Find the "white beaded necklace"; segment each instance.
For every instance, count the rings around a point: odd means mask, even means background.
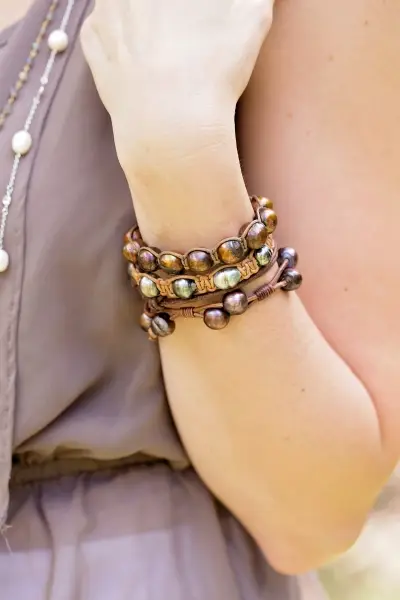
[[[67,4],[59,29],[55,30],[49,35],[48,44],[50,51],[50,55],[40,79],[40,85],[32,101],[23,129],[15,133],[12,139],[11,146],[14,153],[14,159],[9,179],[4,196],[2,200],[2,207],[0,223],[0,273],[4,272],[8,269],[10,262],[10,256],[4,248],[4,241],[6,225],[15,187],[16,180],[21,160],[31,149],[33,141],[30,130],[42,98],[45,92],[55,61],[57,54],[65,51],[68,46],[69,41],[66,29],[76,0],[68,0]]]

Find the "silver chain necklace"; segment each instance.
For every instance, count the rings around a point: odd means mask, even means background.
[[[60,53],[64,52],[68,46],[69,40],[66,31],[75,2],[75,0],[68,0],[66,8],[59,27],[50,34],[48,40],[48,46],[50,50],[50,55],[40,79],[40,84],[32,101],[23,129],[16,132],[12,138],[11,145],[14,155],[14,159],[8,183],[2,201],[2,206],[0,224],[0,274],[4,272],[9,268],[10,262],[10,257],[8,252],[4,248],[4,239],[8,215],[13,198],[16,180],[20,166],[21,160],[31,149],[33,142],[32,136],[30,130],[42,98],[48,85],[50,76],[52,72],[56,57]]]

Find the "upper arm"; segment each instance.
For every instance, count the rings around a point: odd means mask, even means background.
[[[272,196],[275,201],[280,220],[278,241],[297,247],[305,280],[301,295],[312,317],[327,339],[360,378],[376,401],[386,440],[398,449],[400,419],[398,407],[400,338],[400,321],[398,317],[399,265],[397,238],[400,218],[400,5],[397,0],[277,0],[274,23],[239,111],[238,138],[244,174],[250,192]]]

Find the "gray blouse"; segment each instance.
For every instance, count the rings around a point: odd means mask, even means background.
[[[54,459],[72,458],[112,460],[136,456],[166,460],[181,466],[187,461],[171,421],[162,380],[157,345],[149,343],[137,323],[142,303],[128,284],[125,265],[121,252],[123,235],[135,221],[131,196],[123,173],[116,158],[110,119],[99,99],[80,47],[78,31],[89,8],[89,1],[79,0],[75,5],[68,30],[74,47],[58,57],[46,92],[33,123],[33,149],[22,159],[7,225],[5,244],[11,258],[10,269],[0,275],[0,513],[3,521],[6,513],[12,453],[21,461],[31,465]],[[37,0],[27,17],[5,32],[0,40],[0,103],[4,102],[25,60],[48,7],[48,0]],[[32,72],[0,134],[0,189],[5,190],[13,159],[10,139],[23,125],[48,55],[44,47],[35,62]]]

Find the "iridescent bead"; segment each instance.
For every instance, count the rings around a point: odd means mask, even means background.
[[[222,263],[229,264],[235,264],[239,262],[244,258],[245,252],[243,246],[239,240],[232,239],[226,241],[219,246],[217,252],[219,258]]]
[[[147,298],[153,298],[158,296],[159,295],[159,291],[155,283],[149,278],[145,276],[140,279],[139,287],[142,294]]]
[[[259,208],[265,207],[266,208],[273,209],[273,202],[269,199],[265,197],[256,196],[252,196],[251,201],[253,208],[255,211]]]
[[[191,297],[195,293],[196,289],[196,285],[194,281],[189,279],[178,279],[173,282],[172,287],[174,292],[176,296],[182,299],[187,299]]]
[[[148,314],[144,313],[143,313],[140,318],[140,320],[139,322],[142,329],[147,332],[149,329],[152,323],[152,319]]]
[[[269,264],[271,260],[273,253],[272,249],[268,246],[267,245],[263,246],[259,249],[255,251],[254,255],[259,266],[263,267]]]
[[[276,213],[272,210],[267,208],[261,208],[259,212],[261,220],[265,225],[269,234],[274,232],[277,226],[278,221]]]
[[[176,325],[174,321],[172,321],[167,313],[160,313],[153,318],[151,324],[151,330],[156,336],[161,337],[166,337],[172,334],[175,330]]]
[[[241,315],[247,310],[248,306],[248,299],[246,294],[241,290],[236,290],[225,295],[223,300],[223,304],[225,311],[231,315]]]
[[[135,228],[130,232],[132,240],[142,242],[142,245],[144,245],[142,239],[141,234],[138,228]]]
[[[262,247],[265,243],[267,239],[268,235],[268,231],[266,226],[262,223],[256,222],[258,223],[254,223],[247,234],[246,240],[249,248],[254,249],[258,249]]]
[[[259,204],[262,208],[263,207],[270,209],[273,209],[273,203],[269,198],[263,197],[257,197],[259,202]]]
[[[136,273],[136,270],[134,264],[130,262],[127,269],[129,277],[136,283],[135,277]]]
[[[140,267],[143,271],[150,272],[155,271],[158,265],[157,258],[150,250],[144,248],[139,251],[137,258],[138,263]]]
[[[181,259],[175,255],[169,254],[162,254],[159,258],[159,263],[162,269],[168,273],[173,274],[177,274],[181,273],[183,269],[183,265]]]
[[[158,336],[153,332],[151,328],[150,328],[147,333],[148,333],[148,339],[151,341],[156,341],[158,340]]]
[[[187,259],[188,265],[190,270],[196,273],[203,273],[208,271],[212,268],[213,264],[213,260],[211,256],[208,252],[201,250],[194,250],[188,254]]]
[[[226,268],[217,272],[214,276],[214,280],[215,286],[219,289],[224,290],[228,289],[233,288],[238,284],[241,278],[241,274],[237,268]]]
[[[302,276],[296,269],[288,268],[282,273],[281,277],[281,281],[285,281],[286,285],[282,289],[285,291],[292,291],[297,289],[301,286],[302,282]]]
[[[126,259],[131,262],[136,263],[137,260],[138,252],[140,249],[140,245],[136,242],[129,242],[124,245],[123,250],[123,254]]]
[[[287,267],[292,268],[296,267],[298,260],[298,255],[295,249],[290,247],[279,248],[278,255],[278,265],[281,266],[286,259],[287,263]]]
[[[210,308],[205,311],[203,319],[206,326],[211,329],[216,330],[220,330],[224,328],[228,325],[230,318],[229,314],[224,311],[224,310],[216,308]]]

